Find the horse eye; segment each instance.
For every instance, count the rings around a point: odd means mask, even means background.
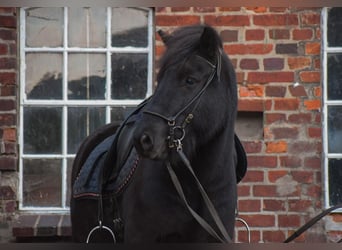
[[[195,83],[194,79],[190,78],[192,77],[187,77],[189,78],[186,78],[186,83],[189,85],[193,85]]]

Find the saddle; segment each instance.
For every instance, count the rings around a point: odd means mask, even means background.
[[[133,145],[133,136],[135,124],[141,117],[141,110],[149,100],[148,98],[138,106],[125,120],[117,130],[116,132],[106,138],[95,147],[89,155],[81,168],[80,172],[73,185],[73,198],[97,198],[106,195],[119,195],[129,183],[138,165],[139,160],[139,156]],[[235,150],[234,154],[236,165],[236,172],[237,182],[240,182],[246,173],[247,169],[247,159],[245,151],[238,136],[234,134]]]

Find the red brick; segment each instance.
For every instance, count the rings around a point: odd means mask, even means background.
[[[263,100],[258,100],[252,99],[254,100],[244,99],[239,99],[238,104],[238,110],[241,111],[264,111],[264,104]]]
[[[275,215],[268,215],[260,214],[257,214],[253,215],[240,215],[240,217],[247,221],[250,227],[270,227],[275,226]]]
[[[237,224],[235,225],[240,226],[240,224],[243,229],[244,230],[238,230],[237,235],[237,241],[240,242],[244,243],[248,243],[248,236],[245,227],[244,228],[241,222],[236,222]],[[261,239],[260,235],[260,231],[258,230],[251,230],[250,233],[251,239],[251,243],[259,243]]]
[[[7,55],[8,53],[8,45],[6,44],[0,44],[0,55]]]
[[[300,157],[288,155],[286,156],[280,156],[279,159],[281,168],[282,167],[292,167],[290,168],[301,167],[302,165],[302,159]]]
[[[273,142],[266,142],[266,152],[269,153],[283,153],[287,152],[288,146],[286,141],[279,141],[275,142],[271,141]]]
[[[290,215],[286,214],[288,215],[278,215],[278,226],[281,227],[297,227],[301,226],[301,222],[300,217],[299,215]]]
[[[7,186],[0,186],[0,200],[15,200],[16,198],[16,192],[11,188],[13,187]]]
[[[311,29],[294,29],[292,33],[293,35],[293,40],[300,40],[298,41],[311,40],[313,37],[313,30]]]
[[[0,69],[16,69],[16,59],[14,58],[3,57],[5,58],[0,58]]]
[[[260,153],[262,148],[262,143],[258,141],[250,141],[246,142],[242,142],[243,144],[243,146],[247,154],[250,153]]]
[[[313,186],[309,186],[305,191],[304,189],[304,195],[306,195],[313,199],[320,199],[322,195],[322,186],[320,185],[311,185]]]
[[[322,95],[322,88],[320,87],[314,87],[314,96],[317,97],[321,97]]]
[[[205,13],[215,12],[215,7],[193,7],[194,11],[194,12]]]
[[[17,90],[15,86],[13,85],[9,86],[4,86],[0,87],[0,96],[6,97],[15,96],[16,94],[16,90]]]
[[[264,95],[264,86],[256,85],[248,85],[246,86],[240,86],[239,89],[239,96],[242,97],[263,97]]]
[[[305,212],[309,210],[313,205],[311,200],[295,199],[297,200],[290,200],[288,201],[289,205],[289,211],[298,212]]]
[[[186,25],[199,24],[200,22],[200,18],[199,16],[189,15],[179,15],[175,16],[171,15],[157,15],[156,18],[156,25],[159,26],[182,26]]]
[[[298,171],[291,171],[293,179],[298,182],[304,184],[304,183],[307,184],[313,183],[314,179],[314,173],[311,171],[306,171],[302,170]]]
[[[305,83],[316,83],[320,82],[321,78],[321,76],[320,72],[316,71],[303,71],[299,73],[300,79],[300,80]]]
[[[308,133],[309,137],[314,138],[321,138],[322,136],[322,132],[321,128],[313,127],[309,127],[308,129]]]
[[[12,100],[5,99],[3,100],[0,99],[0,103],[1,111],[10,111],[15,110],[16,106],[15,102]]]
[[[287,44],[276,44],[275,48],[276,54],[298,54],[298,44],[296,43],[289,43]]]
[[[11,156],[0,156],[0,170],[17,170],[17,159],[15,157]]]
[[[0,127],[3,126],[11,126],[16,125],[16,116],[13,114],[0,114]]]
[[[299,106],[299,101],[298,99],[290,98],[282,98],[284,99],[280,99],[274,100],[274,109],[277,110],[298,110]]]
[[[278,196],[277,189],[276,185],[254,185],[253,188],[253,196],[256,197],[276,197]]]
[[[308,55],[320,55],[320,43],[318,42],[314,42],[310,43],[306,43],[305,46],[305,54]]]
[[[0,29],[0,39],[6,41],[12,41],[16,40],[17,36],[16,35],[16,30],[14,29]]]
[[[320,14],[316,13],[303,13],[301,16],[301,21],[302,25],[320,25]]]
[[[254,59],[241,59],[240,64],[240,68],[243,69],[254,70],[259,69],[259,65],[258,60]]]
[[[9,201],[5,202],[5,212],[8,213],[13,213],[17,211],[17,202],[15,201]]]
[[[309,113],[300,113],[296,114],[293,114],[289,115],[288,121],[292,123],[299,124],[306,124],[310,122],[311,122],[312,118],[312,115]]]
[[[267,12],[267,7],[246,7],[246,9],[252,11],[256,13],[262,13]]]
[[[281,12],[285,13],[288,9],[289,8],[283,7],[270,7],[269,10],[271,12]]]
[[[278,122],[284,122],[286,120],[286,116],[285,114],[277,113],[266,113],[265,116],[265,120],[266,124],[270,124]],[[267,90],[266,88],[266,92],[267,94]]]
[[[250,196],[250,186],[248,185],[249,186],[243,185],[238,185],[238,195],[239,197]],[[243,180],[242,181],[243,183]]]
[[[297,141],[290,144],[289,145],[289,153],[295,154],[299,154],[303,153],[307,154],[308,153],[320,153],[320,148],[317,142],[305,141]]]
[[[15,142],[16,140],[16,129],[14,128],[4,128],[3,131],[3,141],[12,142],[10,141]]]
[[[248,156],[248,166],[250,167],[254,167],[271,168],[275,168],[277,165],[277,157],[275,156]]]
[[[220,36],[223,42],[234,42],[238,41],[238,31],[236,30],[223,30],[220,34]]]
[[[311,65],[311,58],[309,57],[289,57],[288,60],[288,64],[290,69],[302,69],[309,68]]]
[[[294,72],[249,72],[248,75],[247,81],[251,83],[261,83],[280,82],[293,82],[294,80]]]
[[[272,29],[270,30],[269,31],[269,35],[270,39],[280,40],[281,39],[290,39],[290,33],[288,29]]]
[[[298,138],[299,132],[298,128],[296,127],[280,127],[276,128],[273,128],[272,131],[275,140],[282,139],[294,139]]]
[[[238,27],[243,26],[249,26],[250,24],[249,16],[247,15],[226,15],[228,16],[223,15],[217,16],[211,15],[207,15],[205,16],[204,17],[204,22],[209,25],[216,26],[234,26]]]
[[[17,17],[11,16],[0,16],[0,19],[1,27],[8,28],[16,28],[17,23],[16,18]]]
[[[333,221],[338,223],[342,223],[342,214],[336,213],[337,214],[332,214],[331,216]]]
[[[283,242],[286,238],[285,236],[285,232],[280,230],[275,230],[277,231],[264,231],[262,232],[263,236],[263,242],[266,243],[272,242],[275,243],[279,243]]]
[[[298,16],[294,14],[267,14],[263,15],[254,15],[253,18],[253,22],[255,25],[268,26],[281,26],[298,25]]]
[[[261,202],[258,198],[258,200],[253,200],[247,199],[249,200],[243,200],[239,199],[238,202],[238,206],[239,212],[260,212],[261,210]]]
[[[257,54],[262,55],[267,54],[271,52],[273,48],[273,44],[233,44],[229,45],[224,45],[224,49],[227,54],[232,55],[252,55],[250,54],[259,55]]]
[[[264,68],[266,70],[282,70],[284,67],[284,59],[282,58],[267,58],[263,60]]]
[[[249,41],[256,40],[254,41],[263,40],[265,39],[265,31],[262,29],[253,29],[251,30],[246,30],[246,41]]]
[[[306,159],[305,157],[304,163],[304,167],[307,168],[320,170],[321,168],[321,164],[322,162],[321,158],[317,157],[307,157]]]
[[[268,180],[272,183],[274,183],[279,179],[287,175],[288,173],[288,171],[286,170],[271,170],[273,171],[268,171]]]
[[[321,101],[320,99],[316,99],[314,100],[306,100],[305,99],[304,104],[307,110],[320,110],[321,108]]]
[[[188,12],[190,9],[190,7],[171,7],[171,12]]]
[[[241,7],[219,7],[219,11],[225,12],[229,12],[240,11],[241,9]]]
[[[289,90],[292,96],[295,97],[306,97],[307,95],[306,91],[304,87],[305,86],[289,86]]]
[[[264,172],[259,170],[248,170],[244,178],[243,177],[243,181],[244,183],[251,182],[263,182],[264,180]]]
[[[263,211],[275,211],[279,212],[280,211],[284,211],[285,209],[285,202],[283,200],[267,199],[263,199]]]

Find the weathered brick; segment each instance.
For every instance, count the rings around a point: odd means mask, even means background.
[[[266,14],[262,15],[254,15],[253,18],[253,22],[255,25],[268,26],[281,26],[298,25],[298,16],[294,14]]]
[[[252,40],[257,41],[264,40],[265,38],[265,31],[262,29],[252,29],[250,30],[246,30],[245,37],[246,41],[254,41]]]
[[[294,180],[300,183],[304,184],[308,184],[313,183],[314,179],[314,173],[311,171],[299,170],[297,171],[292,171],[291,173]]]
[[[5,126],[11,126],[16,124],[16,116],[13,114],[9,114],[3,113],[5,114],[0,114],[0,127]]]
[[[310,40],[314,37],[313,36],[314,33],[312,29],[294,29],[292,32],[293,36],[293,40],[299,40],[301,41]]]
[[[193,7],[194,12],[205,13],[215,12],[215,7]]]
[[[0,103],[1,111],[8,111],[15,110],[16,107],[15,102],[14,100],[3,99],[1,100],[0,98]]]
[[[250,196],[251,192],[250,189],[251,189],[249,185],[248,186],[246,185],[240,185],[242,184],[238,185],[238,196],[240,197],[244,197],[248,196],[246,197]],[[243,179],[242,182],[243,184]]]
[[[299,132],[298,128],[296,127],[279,127],[275,128],[272,128],[272,132],[274,136],[274,139],[278,140],[279,139],[294,139],[298,138]]]
[[[313,92],[315,97],[321,97],[322,95],[322,89],[319,85],[319,87],[314,87],[314,91]]]
[[[241,213],[240,217],[247,221],[250,227],[271,227],[275,225],[275,215],[265,215],[261,214],[249,215],[242,215]]]
[[[250,153],[260,153],[262,149],[262,143],[259,141],[251,141],[245,142],[246,141],[242,142],[243,144],[243,146],[247,154]]]
[[[299,101],[298,99],[290,98],[284,98],[282,99],[274,100],[274,109],[277,110],[298,110],[299,106]]]
[[[34,233],[34,229],[39,216],[37,215],[20,215],[20,216],[13,224],[13,231],[12,229],[13,236],[18,237],[30,237],[35,236]]]
[[[270,30],[269,31],[269,35],[270,39],[280,40],[283,39],[290,39],[290,31],[287,29],[272,29]]]
[[[264,104],[263,100],[249,99],[239,99],[238,102],[238,110],[241,111],[264,111]]]
[[[305,86],[289,86],[289,91],[293,97],[306,97],[307,95],[307,93],[304,87]]]
[[[9,48],[7,44],[1,44],[0,42],[0,55],[7,55],[9,50]]]
[[[302,13],[300,17],[302,25],[320,25],[320,14],[311,12],[309,13]]]
[[[236,30],[223,30],[220,34],[220,36],[223,42],[234,42],[238,41],[238,31]]]
[[[248,156],[248,166],[250,167],[254,167],[271,168],[275,168],[277,165],[277,157],[275,156],[250,156],[252,155]]]
[[[263,211],[281,211],[285,210],[285,202],[283,200],[269,199],[263,199]]]
[[[175,12],[186,12],[190,11],[190,7],[171,7],[171,11],[172,13]],[[158,11],[159,14],[161,11]]]
[[[0,69],[15,69],[16,67],[16,60],[15,58],[3,57],[4,58],[0,58]]]
[[[254,185],[253,188],[253,196],[256,197],[277,197],[278,195],[277,190],[277,186],[275,185]]]
[[[275,50],[277,54],[298,54],[298,44],[294,43],[290,43],[288,44],[276,44]]]
[[[12,41],[16,40],[17,36],[16,35],[16,30],[14,29],[1,29],[0,27],[0,40],[8,41]]]
[[[16,95],[16,86],[12,85],[6,85],[8,86],[3,86],[1,87],[0,85],[0,96],[5,97],[12,97]]]
[[[245,200],[239,199],[238,204],[239,212],[260,212],[261,210],[261,201],[258,199],[250,200]]]
[[[309,127],[308,129],[308,133],[309,137],[314,138],[321,138],[322,136],[322,130],[319,126],[319,128],[315,127]]]
[[[16,192],[14,191],[12,187],[8,186],[0,186],[0,200],[15,200],[16,198]]]
[[[269,170],[268,173],[268,178],[269,182],[274,183],[279,179],[287,175],[288,173],[288,171],[286,170]]]
[[[297,124],[305,124],[311,122],[312,118],[312,115],[309,113],[296,113],[298,114],[293,114],[289,115],[288,120],[289,122]]]
[[[286,214],[288,215],[278,215],[278,226],[281,227],[297,227],[301,226],[301,222],[300,217],[299,215],[292,215]]]
[[[306,141],[297,141],[290,144],[289,145],[289,153],[292,154],[307,154],[318,153],[320,152],[320,148],[317,144],[316,142]]]
[[[308,157],[304,159],[304,166],[305,168],[314,169],[320,170],[321,168],[321,162],[322,162],[321,158],[317,157]]]
[[[264,86],[256,85],[248,85],[246,86],[240,86],[239,89],[239,96],[242,97],[263,97],[264,95]]]
[[[281,113],[266,113],[265,116],[265,122],[266,124],[270,124],[278,122],[281,122],[279,123],[286,121],[286,115]]]
[[[259,170],[251,170],[247,171],[246,175],[243,179],[244,183],[257,182],[263,182],[264,180],[264,172]]]
[[[199,16],[189,15],[165,15],[161,14],[163,15],[157,15],[156,18],[156,25],[159,26],[181,26],[188,25],[199,24],[200,22],[200,18]]]
[[[224,50],[230,55],[249,55],[253,54],[255,55],[259,54],[262,55],[267,54],[271,52],[273,48],[273,44],[232,44],[230,45],[224,45]]]
[[[288,146],[286,141],[279,141],[275,142],[274,141],[270,142],[266,142],[266,152],[269,153],[283,153],[287,152]]]
[[[311,65],[311,58],[309,57],[289,57],[288,60],[288,65],[290,69],[302,69],[309,68]]]
[[[11,156],[0,156],[0,170],[17,170],[17,159],[15,157]]]
[[[205,16],[204,17],[204,22],[209,25],[216,26],[234,26],[238,27],[243,26],[249,26],[250,24],[249,16],[247,15],[222,15],[218,16],[214,15],[207,15]]]
[[[321,76],[320,72],[316,71],[303,71],[299,74],[301,82],[308,83],[316,83],[320,82],[321,78]]]
[[[312,200],[294,199],[296,200],[289,200],[288,203],[289,211],[298,212],[304,212],[308,211],[309,208],[313,206],[313,204]]]
[[[16,141],[16,129],[14,128],[4,128],[3,131],[3,138],[1,138],[5,141],[13,142]]]
[[[280,82],[293,82],[294,80],[294,72],[249,72],[248,75],[247,81],[253,83],[261,83]]]
[[[303,190],[304,195],[306,195],[313,199],[321,198],[322,194],[322,186],[320,185],[311,185],[305,190]]]
[[[305,99],[304,104],[307,110],[320,110],[321,108],[321,101],[320,99],[316,99],[314,100],[306,100]]]
[[[294,168],[301,167],[302,165],[302,161],[301,157],[299,157],[295,155],[288,155],[286,156],[280,156],[279,159],[281,168],[282,167],[287,167]]]
[[[286,239],[285,234],[285,232],[280,230],[272,231],[274,230],[270,230],[268,231],[264,231],[262,232],[263,236],[263,242],[266,243],[278,243],[282,242]]]
[[[255,70],[259,69],[259,64],[257,59],[241,59],[240,64],[240,68],[242,69]]]
[[[265,58],[267,59],[263,59],[264,69],[267,70],[282,70],[284,67],[284,59],[282,58]]]
[[[246,10],[252,11],[256,13],[262,13],[267,12],[267,7],[246,7],[245,6]]]
[[[305,46],[305,54],[308,55],[320,55],[320,43],[318,42],[313,42],[309,43],[306,43]]]
[[[15,16],[0,16],[0,21],[1,27],[8,28],[16,28],[17,23],[16,18]]]

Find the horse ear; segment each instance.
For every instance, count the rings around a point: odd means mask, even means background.
[[[171,36],[172,35],[169,35],[165,32],[163,30],[159,30],[157,31],[162,40],[165,45],[167,45],[168,41]]]
[[[214,29],[208,26],[205,26],[202,33],[200,38],[200,42],[199,51],[201,55],[210,60],[214,60],[220,47],[222,46],[220,38],[217,33]]]

